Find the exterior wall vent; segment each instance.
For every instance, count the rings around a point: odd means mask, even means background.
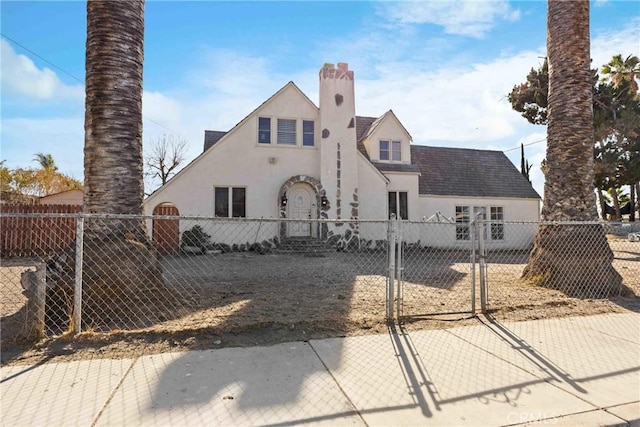
[[[269,164],[276,164],[276,157],[269,157],[268,160]]]

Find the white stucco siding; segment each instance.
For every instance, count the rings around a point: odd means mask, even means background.
[[[307,175],[318,178],[320,173],[319,152],[318,146],[319,130],[317,108],[311,103],[293,86],[287,86],[279,95],[268,102],[248,117],[210,149],[194,161],[144,202],[144,212],[151,215],[155,206],[162,203],[174,203],[182,216],[214,216],[214,187],[246,187],[246,216],[253,218],[278,218],[278,194],[282,185],[291,177],[297,175]],[[277,145],[277,117],[294,119],[298,120],[297,146]],[[272,123],[271,144],[258,144],[258,117],[270,117]],[[315,120],[315,147],[302,147],[302,120]]]
[[[407,199],[409,220],[420,220],[422,217],[421,210],[421,206],[418,195],[418,182],[419,176],[416,174],[397,173],[385,172],[385,176],[389,179],[388,192],[394,191],[397,192],[407,192]]]
[[[387,220],[387,183],[385,179],[364,156],[360,155],[358,159],[359,204],[359,218],[365,220]]]
[[[380,156],[379,141],[382,140],[401,140],[401,158],[402,163],[411,163],[410,144],[410,137],[399,123],[395,119],[387,118],[379,124],[364,143],[369,153],[371,160],[376,161],[380,161]]]
[[[251,117],[258,116],[277,118],[289,118],[293,119],[318,120],[318,110],[294,85],[288,85],[277,96],[271,99],[258,109]],[[316,122],[316,147],[319,140],[319,124]],[[277,131],[276,127],[276,123],[272,120],[272,137],[278,136],[273,133]],[[254,121],[253,128],[257,134],[257,121]],[[301,131],[296,135],[301,143]],[[302,123],[298,123],[300,128]]]
[[[455,218],[455,206],[485,206],[489,212],[489,206],[502,206],[504,209],[504,221],[539,221],[539,205],[540,201],[536,199],[493,198],[471,197],[433,196],[420,196],[419,198],[420,212],[419,217],[429,217],[438,212],[449,218]]]
[[[502,207],[504,218],[504,238],[492,240],[490,228],[486,232],[486,245],[488,249],[527,249],[533,241],[537,227],[535,222],[539,220],[539,200],[533,199],[489,198],[464,198],[437,196],[420,196],[419,201],[421,214],[420,218],[427,219],[438,213],[455,221],[456,206],[469,206],[470,213],[473,217],[473,207],[485,207],[487,215],[487,220],[490,220],[490,207]],[[456,229],[455,224],[440,224],[430,225],[425,222],[425,226],[418,224],[411,227],[412,232],[407,234],[407,238],[414,242],[420,240],[421,246],[446,247],[467,247],[471,242],[463,240],[456,240]]]

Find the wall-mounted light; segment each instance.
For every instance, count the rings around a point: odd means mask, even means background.
[[[288,200],[286,194],[287,193],[284,193],[281,198],[281,207],[286,207]]]
[[[326,207],[328,203],[328,199],[324,194],[321,198],[321,205],[322,207]]]

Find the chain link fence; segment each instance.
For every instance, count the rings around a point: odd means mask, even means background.
[[[157,333],[206,330],[215,334],[243,332],[276,326],[287,332],[289,338],[302,339],[329,332],[332,336],[383,330],[388,320],[398,318],[407,323],[434,315],[452,319],[469,318],[482,311],[510,320],[614,311],[637,303],[640,292],[640,242],[632,240],[634,230],[595,223],[522,223],[475,221],[465,224],[443,222],[299,220],[68,214],[31,214],[2,213],[3,225],[2,265],[0,269],[2,345],[26,338],[58,335],[71,331],[137,331]],[[530,258],[538,256],[538,270],[526,271]],[[21,235],[48,235],[26,243]],[[540,240],[541,251],[534,250],[536,234]]]
[[[627,308],[636,310],[640,309],[640,239],[636,238],[640,225],[628,224],[623,227],[595,222],[567,223],[542,222],[538,223],[522,223],[514,222],[505,224],[505,236],[509,235],[515,244],[508,248],[492,246],[491,242],[485,242],[483,259],[486,288],[486,310],[503,320],[524,320],[572,315],[584,315],[619,311]],[[530,237],[537,232],[536,240]]]

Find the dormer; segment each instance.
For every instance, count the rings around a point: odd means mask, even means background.
[[[391,109],[380,117],[374,120],[358,141],[365,149],[368,157],[373,162],[396,164],[411,164],[411,158],[410,145],[412,140],[411,136],[395,115]],[[366,123],[369,118],[360,118]]]

